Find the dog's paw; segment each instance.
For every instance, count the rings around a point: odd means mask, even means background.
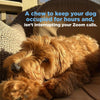
[[[41,86],[39,93],[39,95],[47,99],[48,100],[52,100],[54,98],[52,96],[44,86]]]
[[[46,82],[45,83],[44,85],[50,94],[54,97],[63,97],[68,96],[72,93],[73,89],[73,88],[72,84],[71,84],[67,82],[62,81],[64,80],[56,79],[52,79]]]
[[[39,84],[38,83],[31,80],[26,79],[22,78],[22,80],[12,80],[5,82],[3,89],[3,96],[8,100],[35,100],[33,99],[37,98],[39,91]]]
[[[57,93],[61,91],[60,89],[60,91],[56,91],[59,87],[59,81],[58,83],[56,79],[52,79],[47,81],[44,83],[44,85],[50,94],[54,97],[55,97],[59,94]]]
[[[58,82],[54,79],[52,79],[50,80],[45,82],[44,85],[48,90],[54,90],[57,86]]]

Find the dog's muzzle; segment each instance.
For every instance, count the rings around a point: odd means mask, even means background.
[[[17,64],[13,63],[11,67],[11,70],[15,73],[19,73],[21,69],[21,67]]]

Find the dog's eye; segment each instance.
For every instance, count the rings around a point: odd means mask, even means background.
[[[41,62],[44,63],[48,63],[50,61],[48,60],[50,59],[46,58]]]

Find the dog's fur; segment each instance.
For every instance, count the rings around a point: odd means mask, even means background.
[[[7,77],[8,81],[4,82],[3,91],[3,95],[9,100],[20,100],[18,99],[25,100],[33,100],[38,94],[43,95],[45,95],[49,100],[53,97],[61,97],[70,95],[74,89],[75,88],[82,85],[82,84],[90,82],[91,73],[95,70],[97,65],[99,62],[100,55],[99,50],[99,46],[96,40],[88,36],[78,34],[78,35],[66,38],[67,37],[50,37],[42,36],[44,37],[38,36],[32,36],[22,43],[22,48],[18,53],[13,55],[9,57],[4,61],[4,66],[2,66],[8,70]]]

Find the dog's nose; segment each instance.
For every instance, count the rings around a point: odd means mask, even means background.
[[[15,73],[16,73],[20,72],[21,67],[17,64],[13,63],[11,67],[11,70]]]

